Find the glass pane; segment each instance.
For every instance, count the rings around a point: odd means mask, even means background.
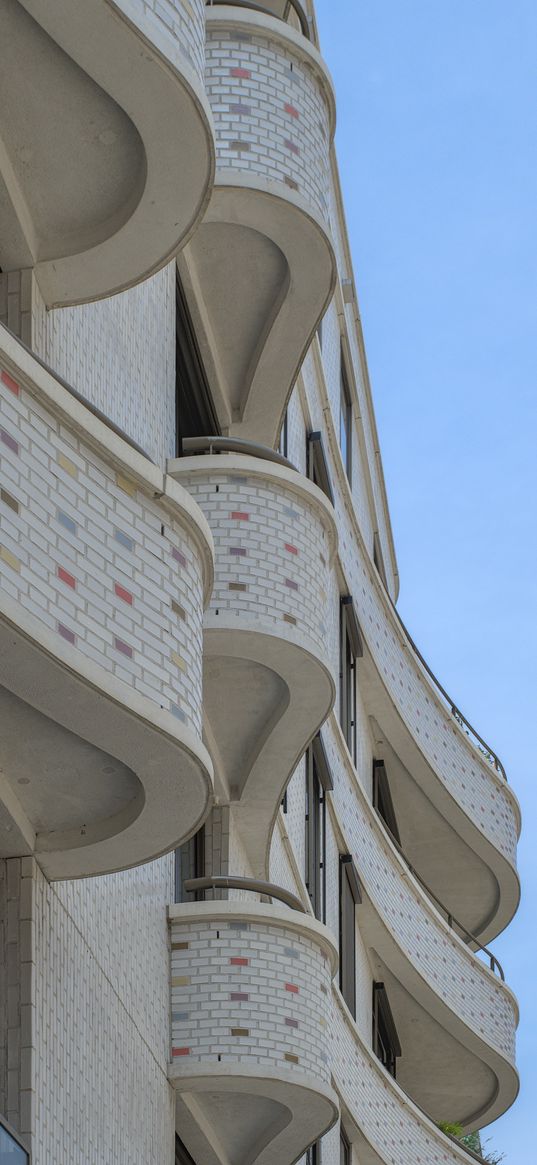
[[[28,1165],[29,1156],[11,1136],[6,1129],[0,1126],[0,1165]]]

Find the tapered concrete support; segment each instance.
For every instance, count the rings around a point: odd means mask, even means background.
[[[3,61],[0,90],[0,266],[4,272],[33,268],[47,307],[97,299],[130,286],[161,268],[189,238],[209,199],[214,171],[214,150],[210,113],[203,86],[205,19],[204,0],[167,0],[167,5],[134,0],[4,0],[0,16]]]

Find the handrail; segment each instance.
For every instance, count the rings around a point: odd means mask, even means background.
[[[234,7],[248,8],[270,16],[275,16],[274,12],[264,4],[256,2],[256,0],[206,0],[206,6],[210,7],[225,4]],[[287,0],[285,7],[285,14],[281,17],[276,16],[276,18],[286,22],[290,10],[293,10],[299,21],[302,34],[308,39],[311,39],[309,21],[298,0]]]
[[[505,974],[499,961],[493,953],[449,911],[416,870],[410,862],[401,846],[380,814],[376,813],[390,840],[405,863],[410,872],[414,876],[426,893],[435,903],[446,917],[447,922],[451,929],[459,929],[462,933],[459,937],[464,937],[468,942],[473,944],[489,958],[491,970],[499,975],[500,979],[505,983]]]
[[[284,456],[270,447],[242,438],[222,436],[201,436],[197,437],[185,437],[181,439],[181,450],[180,455],[185,456],[192,454],[233,452],[254,457],[279,464],[297,473],[296,466]]]
[[[100,409],[88,400],[70,384],[52,367],[5,325],[0,322],[0,328],[6,331],[10,337],[15,339],[22,349],[34,359],[39,365],[46,372],[93,415],[152,464],[156,464],[143,448],[114,422]]]
[[[237,889],[257,893],[280,901],[293,909],[306,914],[306,909],[300,899],[290,892],[272,883],[248,877],[234,876],[207,876],[188,879],[183,882],[184,889],[187,893],[203,891],[209,889]]]
[[[489,746],[458,707],[453,702],[441,683],[437,678],[421,653],[405,625],[390,595],[385,591],[400,626],[412,649],[445,701],[453,717],[469,738],[473,738],[479,751],[503,778],[507,783],[507,776],[503,765],[498,756]]]

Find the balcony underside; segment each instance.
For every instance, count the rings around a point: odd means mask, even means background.
[[[202,745],[188,729],[180,727],[170,713],[164,712],[92,663],[73,647],[66,651],[32,617],[15,603],[3,598],[0,616],[0,712],[4,727],[0,749],[0,852],[3,857],[35,855],[48,878],[54,879],[103,874],[147,861],[173,848],[198,827],[207,811],[211,790],[211,763]]]
[[[267,876],[272,829],[286,784],[305,748],[330,711],[335,697],[335,684],[328,662],[319,658],[317,646],[288,629],[287,639],[275,633],[274,626],[253,617],[248,625],[248,619],[210,612],[206,617],[204,640],[204,701],[207,737],[215,768],[217,787],[223,797],[234,805],[234,811],[254,877]]]
[[[300,197],[280,183],[264,181],[251,174],[228,171],[217,175],[215,189],[202,225],[180,259],[179,266],[222,432],[275,446],[286,404],[308,347],[334,288],[335,260],[324,224]]]
[[[480,1032],[484,1021],[479,1016],[484,1005],[479,990],[479,972],[472,976],[464,999],[469,1001],[468,992],[475,992],[475,1017],[471,1026],[444,1001],[440,988],[432,974],[432,964],[427,961],[428,952],[422,951],[418,967],[411,963],[368,898],[366,895],[360,910],[360,930],[367,947],[375,979],[385,983],[403,1053],[397,1064],[397,1079],[404,1091],[436,1122],[460,1123],[468,1131],[497,1119],[515,1100],[519,1086],[517,1073],[510,1059],[493,1047]],[[512,1023],[516,1025],[516,1009],[512,1010]],[[498,981],[498,990],[505,992],[506,988]],[[431,932],[431,944],[435,937]]]
[[[185,241],[201,214],[209,192],[214,163],[208,108],[194,69],[178,50],[173,61],[166,58],[166,44],[156,44],[154,27],[136,10],[137,25],[127,18],[120,4],[95,0],[3,0],[0,21],[3,62],[0,83],[0,264],[3,272],[33,267],[47,307],[99,298],[129,286],[162,267]]]
[[[176,1090],[176,1122],[181,1136],[194,1160],[210,1165],[283,1165],[297,1160],[306,1148],[330,1128],[337,1118],[337,1100],[332,1090],[316,1080],[305,1078],[299,1082],[292,1074],[279,1073],[271,1078],[266,1070],[247,1065],[241,1070],[238,1066],[212,1065],[199,1065],[199,1071],[172,1069],[170,1079]]]
[[[405,720],[397,710],[367,647],[359,671],[360,690],[371,721],[377,756],[385,760],[390,782],[390,787],[405,853],[423,879],[456,918],[486,944],[506,927],[516,911],[520,894],[519,880],[515,868],[477,825],[478,814],[472,819],[429,763]],[[490,781],[495,782],[496,776],[491,770]]]

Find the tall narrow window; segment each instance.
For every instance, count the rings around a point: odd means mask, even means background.
[[[380,759],[373,759],[373,806],[377,813],[381,817],[395,841],[400,845],[401,841],[389,783],[384,761]]]
[[[203,827],[191,838],[175,851],[175,902],[198,900],[203,893],[198,891],[193,895],[186,892],[183,884],[189,879],[203,877],[205,873],[205,831]]]
[[[288,457],[288,407],[285,412],[280,433],[278,449],[279,453],[284,457]]]
[[[357,693],[356,672],[356,660],[363,655],[363,649],[359,626],[351,596],[342,596],[340,619],[340,722],[345,739],[354,763],[356,764],[357,752],[356,717],[356,697]]]
[[[340,1127],[340,1165],[352,1165],[352,1153],[351,1146],[346,1134],[343,1124],[341,1122]]]
[[[307,439],[306,456],[307,476],[312,481],[326,494],[332,503],[334,501],[328,466],[323,443],[322,434],[318,431],[308,433]]]
[[[333,788],[331,776],[321,736],[318,734],[306,752],[306,807],[305,818],[306,884],[315,916],[320,920],[326,921],[326,793]]]
[[[389,1073],[396,1078],[396,1061],[402,1054],[401,1047],[385,987],[382,982],[374,982],[373,987],[373,1051]]]
[[[210,389],[203,364],[183,287],[177,274],[176,289],[176,416],[177,450],[179,455],[182,451],[182,438],[220,435],[220,428]]]
[[[339,440],[340,449],[348,480],[351,481],[352,471],[352,402],[345,365],[343,351],[341,351],[340,382]]]
[[[340,955],[339,980],[342,995],[352,1015],[356,1017],[356,947],[355,906],[361,902],[360,884],[355,866],[351,854],[340,855],[340,917],[339,921]]]

